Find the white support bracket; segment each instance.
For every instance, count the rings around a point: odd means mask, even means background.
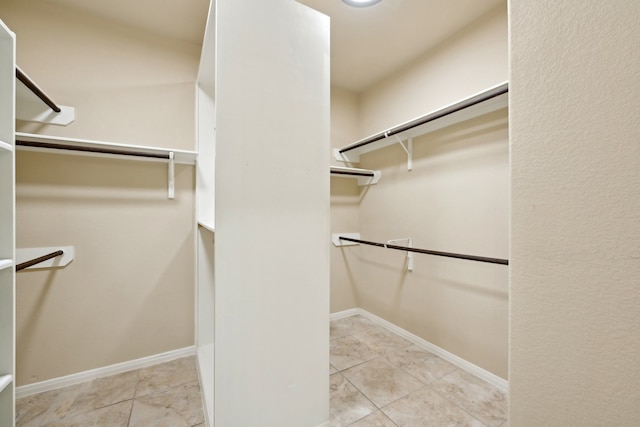
[[[414,266],[414,253],[410,251],[406,251],[407,266],[407,270],[412,273]],[[412,238],[401,238],[399,239],[395,239],[389,240],[388,239],[387,244],[395,244],[398,242],[402,242],[406,241],[407,243],[406,247],[411,248],[412,248]]]
[[[175,166],[174,153],[172,150],[169,154],[168,169],[168,199],[175,199]]]
[[[406,147],[398,135],[395,135],[397,141],[406,153],[407,155],[407,170],[410,171],[412,170],[412,166],[413,146],[413,139],[412,137],[408,138]]]
[[[360,244],[355,242],[345,241],[338,238],[341,237],[341,236],[360,240],[360,233],[336,233],[332,234],[332,241],[333,245],[337,247],[346,246],[351,246],[358,245]]]
[[[23,270],[32,270],[64,267],[73,261],[75,254],[75,250],[73,246],[60,246],[56,247],[21,248],[16,248],[16,265],[38,258],[59,250],[63,250],[63,254],[54,258],[47,260],[26,268]]]

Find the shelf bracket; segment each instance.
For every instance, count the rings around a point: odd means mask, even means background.
[[[337,247],[348,246],[355,246],[360,244],[358,243],[340,240],[341,236],[360,240],[360,233],[333,233],[332,236],[332,241],[333,245]]]
[[[175,199],[175,166],[174,153],[172,150],[169,154],[168,169],[168,199]]]
[[[407,170],[410,171],[412,170],[413,143],[413,139],[412,137],[408,138],[406,147],[398,135],[395,135],[397,141],[406,153],[407,155]]]
[[[407,251],[406,254],[407,264],[406,262],[407,270],[407,271],[412,272],[414,267],[414,253],[410,251]],[[388,239],[387,244],[394,244],[394,243],[403,241],[407,241],[407,248],[412,248],[412,238],[401,238],[399,239],[395,239],[389,240]]]

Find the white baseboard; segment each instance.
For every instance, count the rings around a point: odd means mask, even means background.
[[[330,314],[330,319],[333,320],[341,319],[355,315],[360,315],[385,328],[391,331],[420,347],[435,354],[445,360],[493,385],[502,391],[508,394],[508,381],[496,375],[429,342],[397,326],[392,323],[361,308],[356,308]]]
[[[107,366],[47,380],[31,384],[16,387],[16,399],[39,393],[82,383],[88,381],[107,376],[113,375],[162,363],[184,357],[196,355],[196,351],[194,346],[183,348],[138,359]]]

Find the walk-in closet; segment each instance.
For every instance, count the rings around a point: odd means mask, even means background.
[[[66,426],[285,427],[563,426],[640,425],[640,345],[639,238],[640,128],[636,106],[640,7],[636,2],[488,0],[115,0],[0,0],[0,427]]]

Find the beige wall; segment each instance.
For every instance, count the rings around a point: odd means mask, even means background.
[[[334,313],[353,308],[358,307],[357,281],[359,277],[360,265],[357,256],[359,251],[353,248],[347,249],[340,247],[336,247],[329,243],[329,237],[326,244],[330,244],[331,268],[331,291],[330,312]],[[331,233],[359,232],[359,207],[361,191],[365,191],[365,187],[358,187],[356,179],[337,176],[331,176]],[[357,139],[359,122],[359,98],[357,94],[337,87],[331,87],[331,144],[332,148],[342,147]],[[345,165],[335,160],[331,155],[331,165],[344,166]]]
[[[68,8],[39,0],[0,0],[0,11],[3,19],[17,35],[17,64],[59,104],[76,107],[76,121],[67,127],[18,122],[16,131],[89,139],[98,139],[114,142],[194,150],[194,121],[189,119],[194,115],[194,84],[200,52],[200,45],[177,41],[123,26]]]
[[[406,155],[399,146],[391,146],[362,156],[361,167],[383,170],[380,183],[362,192],[359,208],[359,230],[364,239],[383,242],[389,239],[411,237],[415,247],[501,258],[508,258],[509,181],[508,122],[506,109],[418,138],[414,141],[414,164],[412,172],[407,172]],[[508,301],[508,267],[416,254],[414,272],[405,272],[405,253],[368,246],[343,248],[348,257],[347,266],[360,269],[353,296],[357,305],[503,378],[507,378]],[[362,94],[360,101],[360,137],[411,119],[507,80],[508,61],[506,4],[490,13],[420,59]]]
[[[510,424],[520,426],[640,426],[640,289],[637,277],[640,270],[640,119],[638,115],[640,52],[637,47],[640,36],[640,3],[634,0],[608,1],[510,1],[511,78],[512,236],[510,378]]]
[[[507,80],[508,76],[507,14],[506,3],[495,9],[425,54],[420,58],[364,92],[361,97],[360,128],[360,136],[364,137],[396,125],[437,109]]]
[[[57,154],[17,152],[17,247],[75,245],[77,258],[65,269],[21,272],[17,276],[17,384],[22,385],[193,345],[194,267],[194,172],[191,166],[176,166],[176,200],[167,200],[167,168],[165,164]],[[18,63],[57,103],[76,107],[76,122],[66,128],[19,123],[17,130],[122,143],[194,149],[194,85],[200,46],[156,37],[45,2],[1,0],[0,16],[17,35]]]

